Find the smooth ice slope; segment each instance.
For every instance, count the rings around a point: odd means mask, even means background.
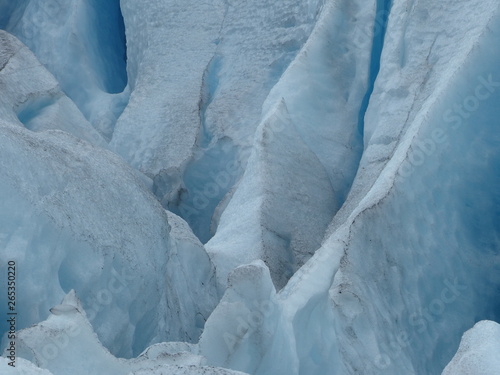
[[[268,115],[281,100],[286,103],[290,119],[294,123],[300,139],[314,153],[325,170],[333,188],[335,199],[340,207],[345,200],[356,173],[363,148],[363,129],[358,126],[361,121],[363,100],[369,88],[372,40],[375,26],[376,10],[375,3],[339,2],[328,1],[324,4],[312,34],[296,58],[270,92],[263,106],[264,117]],[[276,138],[280,138],[281,128],[276,133]],[[299,160],[295,160],[297,167],[301,168]]]
[[[500,373],[500,358],[498,354],[500,351],[500,324],[490,321],[481,321],[464,334],[458,350],[455,356],[442,373],[442,375],[464,375],[468,374],[483,375],[492,375]]]

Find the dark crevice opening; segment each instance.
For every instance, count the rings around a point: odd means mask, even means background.
[[[358,120],[358,130],[362,139],[364,137],[365,117],[367,111],[371,96],[374,90],[376,80],[380,71],[381,63],[381,59],[387,28],[388,21],[392,4],[392,0],[377,0],[377,11],[374,25],[372,49],[370,63],[369,78],[367,91],[363,99],[360,110]]]
[[[95,67],[99,74],[102,82],[104,91],[113,94],[122,92],[125,88],[128,80],[127,71],[127,54],[125,25],[120,6],[120,0],[113,0],[104,2],[99,0],[91,0],[89,4],[91,5],[94,12],[95,19],[90,21],[96,26],[95,41],[97,43],[93,52],[97,55],[96,60],[101,60],[101,67]]]

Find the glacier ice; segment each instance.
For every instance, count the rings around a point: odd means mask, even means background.
[[[326,172],[317,157],[305,144],[300,137],[295,124],[291,121],[285,102],[281,102],[257,130],[254,151],[249,159],[247,168],[238,188],[221,216],[216,236],[205,246],[217,268],[217,274],[220,284],[224,285],[229,272],[240,264],[249,263],[257,259],[264,259],[270,268],[275,284],[280,288],[284,286],[289,278],[310,256],[320,244],[320,239],[338,205]],[[304,169],[298,170],[293,177],[283,172],[294,168],[294,162],[300,159]]]
[[[219,220],[217,233],[206,246],[218,270],[219,281],[223,286],[228,273],[243,259],[247,262],[263,258],[270,268],[274,280],[279,288],[283,287],[289,278],[310,256],[319,246],[325,229],[343,202],[356,173],[362,146],[362,136],[358,127],[360,112],[364,93],[367,89],[369,50],[361,50],[358,56],[356,46],[350,51],[348,45],[350,38],[357,38],[359,32],[353,24],[346,26],[345,34],[338,35],[335,31],[345,19],[373,20],[374,8],[342,7],[332,2],[324,6],[322,15],[303,49],[270,93],[263,107],[264,115],[255,135],[253,149],[244,176]],[[326,53],[328,43],[347,49],[345,55],[333,50]],[[285,175],[282,171],[296,169],[293,175]],[[330,65],[339,66],[338,71],[328,69]],[[302,168],[294,167],[299,162]]]
[[[126,64],[125,32],[119,4],[119,0],[109,0],[104,2],[95,0],[88,1],[74,0],[67,1],[51,0],[38,1],[25,0],[16,2],[4,1],[0,2],[0,11],[6,19],[0,26],[17,37],[30,48],[40,61],[57,79],[62,89],[74,102],[83,114],[106,139],[110,137],[116,120],[126,104],[128,99]]]
[[[421,2],[410,7],[405,3],[395,1],[392,5],[381,57],[381,66],[364,120],[364,149],[357,174],[346,202],[334,217],[320,249],[292,278],[278,295],[283,313],[274,336],[286,342],[259,345],[269,349],[257,374],[324,373],[434,373],[441,370],[452,356],[460,334],[478,318],[498,319],[498,188],[498,138],[493,130],[498,113],[498,69],[495,65],[497,55],[475,46],[495,46],[498,39],[498,6],[495,2],[467,5],[476,17],[475,28],[465,28],[468,12],[459,11],[465,4],[447,4],[446,10],[455,9],[453,19],[443,13],[442,5]],[[450,124],[448,112],[456,103],[475,108]],[[225,213],[229,216],[231,201],[221,217],[218,230],[230,244],[233,239],[222,227]],[[285,353],[291,360],[285,364],[272,361]],[[435,33],[419,34],[422,24]],[[239,222],[232,217],[228,224],[237,230]],[[238,198],[238,190],[244,191],[243,179],[232,199]],[[404,41],[412,36],[421,42],[412,44]],[[211,244],[216,243],[217,234],[206,246],[212,254]],[[440,32],[446,26],[454,28],[455,32]],[[474,95],[480,85],[482,101]],[[228,258],[237,249],[227,250]],[[214,257],[215,264],[223,263]],[[443,25],[443,17],[449,24]]]
[[[497,356],[500,349],[500,324],[490,321],[480,321],[470,330],[466,332],[462,338],[459,349],[452,360],[443,371],[442,375],[463,375],[467,374],[486,375],[490,375],[497,374],[500,367],[500,358]]]
[[[129,168],[120,158],[106,150],[106,142],[85,118],[74,103],[61,90],[57,80],[47,71],[30,50],[13,36],[0,31],[0,83],[5,89],[1,98],[1,183],[2,198],[1,222],[2,262],[10,258],[16,260],[19,267],[39,270],[28,274],[19,288],[25,299],[17,303],[24,313],[18,320],[18,328],[22,328],[46,318],[49,307],[72,287],[78,289],[98,334],[111,350],[126,356],[140,353],[148,344],[168,339],[197,341],[205,321],[216,303],[215,277],[212,264],[201,244],[185,227],[176,215],[165,212],[150,191],[151,182],[143,175]],[[131,273],[155,267],[159,272],[137,277]],[[126,207],[119,208],[124,197],[130,202]],[[163,314],[165,310],[177,317],[172,320]],[[190,271],[192,262],[199,265],[195,272]],[[82,188],[88,190],[85,196],[78,191]]]
[[[127,30],[128,69],[129,83],[132,91],[129,103],[116,125],[110,146],[132,165],[155,180],[155,189],[163,205],[187,220],[198,237],[205,243],[211,237],[210,230],[211,217],[217,205],[242,174],[255,129],[260,122],[261,108],[269,90],[277,81],[288,64],[295,56],[311,31],[318,8],[318,1],[285,0],[274,4],[270,13],[268,1],[241,2],[243,1],[184,1],[168,1],[154,2],[145,9],[135,1],[122,2],[122,10]],[[163,186],[170,171],[177,171],[184,177],[177,186]],[[216,176],[226,172],[226,182],[218,183]],[[214,185],[214,191],[204,189],[209,184]],[[176,58],[172,60],[171,50],[176,50]]]
[[[57,81],[40,63],[30,50],[12,35],[0,30],[0,80],[3,90],[1,101],[2,120],[8,120],[13,123],[22,124],[28,129],[36,132],[44,130],[55,129],[63,130],[77,137],[102,147],[106,147],[105,141],[99,134],[87,121],[71,100],[64,94]]]
[[[84,308],[75,293],[72,289],[63,299],[60,304],[51,309],[51,314],[47,320],[19,332],[17,340],[17,348],[19,355],[38,366],[48,370],[54,375],[71,373],[75,375],[96,374],[156,374],[169,373],[191,375],[203,374],[218,375],[242,374],[243,373],[205,366],[206,359],[196,354],[196,348],[187,344],[154,345],[136,358],[128,360],[114,357],[108,350],[101,345],[88,320]],[[36,368],[30,368],[25,372],[35,374],[44,372],[37,372]]]
[[[169,168],[183,168],[191,156],[198,132],[199,120],[200,83],[205,69],[216,50],[216,41],[224,13],[224,1],[219,1],[152,1],[146,6],[136,1],[122,1],[121,7],[126,27],[127,43],[127,71],[131,92],[130,99],[122,115],[118,120],[109,146],[136,168],[152,177]],[[172,59],[172,50],[183,60]],[[205,19],[204,23],[196,24],[198,19]]]
[[[0,357],[1,373],[51,374],[232,374],[279,375],[500,373],[497,357],[500,314],[500,160],[498,126],[500,94],[499,50],[500,6],[497,0],[288,0],[272,3],[261,0],[180,1],[0,0],[0,49],[0,265],[14,258],[19,268],[18,368],[13,369]],[[0,283],[0,301],[4,307],[5,285]]]
[[[22,358],[18,358],[16,362],[16,367],[9,366],[9,360],[3,357],[0,357],[0,366],[2,366],[3,374],[8,375],[54,375],[49,371],[38,367],[29,361]]]
[[[19,329],[46,318],[49,308],[70,289],[77,290],[102,341],[114,352],[126,356],[139,353],[149,344],[167,339],[196,341],[206,319],[216,303],[215,279],[212,263],[199,241],[187,230],[181,219],[163,209],[137,174],[115,155],[60,131],[31,132],[20,126],[0,126],[1,150],[1,196],[10,198],[1,200],[1,232],[2,250],[0,257],[4,265],[10,259],[15,259],[19,268],[34,271],[24,274],[18,293],[25,297],[17,303],[23,312],[18,321]],[[191,269],[194,262],[198,268]]]
[[[237,268],[228,276],[228,287],[219,304],[210,317],[200,340],[200,351],[207,359],[209,364],[217,366],[223,366],[250,373],[256,373],[261,359],[269,349],[268,346],[275,333],[275,322],[279,315],[276,293],[269,270],[261,260]]]

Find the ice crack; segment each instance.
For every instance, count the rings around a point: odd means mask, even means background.
[[[371,96],[373,92],[376,80],[380,70],[381,58],[390,11],[392,4],[392,0],[377,0],[377,10],[374,25],[374,30],[371,55],[368,88],[361,105],[359,116],[358,128],[362,138],[364,134],[365,117]]]

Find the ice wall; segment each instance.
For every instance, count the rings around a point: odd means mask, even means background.
[[[0,83],[3,88],[2,95],[0,99],[0,112],[3,120],[7,120],[11,125],[23,126],[30,130],[37,132],[52,129],[58,129],[68,132],[97,146],[106,147],[105,141],[84,117],[72,101],[62,91],[57,81],[43,66],[28,48],[13,36],[4,31],[0,30]]]
[[[204,71],[216,49],[216,41],[224,13],[224,1],[149,1],[147,6],[135,1],[121,1],[121,7],[126,27],[128,58],[127,70],[131,91],[130,100],[114,131],[111,146],[114,151],[121,155],[134,167],[147,174],[152,178],[162,171],[171,168],[183,169],[191,156],[200,125],[199,108],[201,83]]]
[[[163,205],[185,219],[204,243],[214,234],[210,229],[215,208],[242,175],[255,130],[260,121],[262,104],[270,90],[306,41],[318,13],[318,1],[289,0],[271,4],[265,0],[249,3],[238,1],[150,2],[146,10],[140,3],[121,1],[127,33],[128,73],[131,91],[130,102],[118,122],[110,146],[132,165],[155,180],[155,191]]]
[[[57,79],[62,89],[75,103],[84,115],[105,138],[109,139],[115,122],[128,100],[128,93],[124,90],[127,84],[125,33],[123,20],[120,10],[119,0],[102,1],[92,0],[74,0],[68,1],[50,0],[28,1],[4,2],[0,3],[0,11],[4,21],[0,23],[0,27],[15,35],[34,52],[38,59]]]

